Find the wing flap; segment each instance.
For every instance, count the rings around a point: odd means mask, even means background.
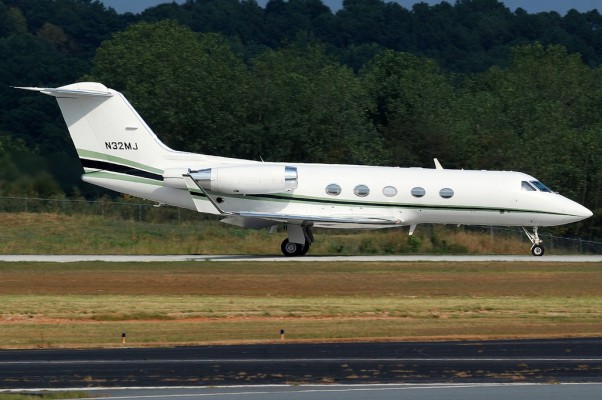
[[[299,215],[280,213],[246,212],[233,212],[229,215],[250,219],[257,219],[279,223],[293,223],[297,224],[310,223],[347,224],[373,225],[378,226],[395,226],[402,225],[402,221],[398,219],[375,216],[360,215],[354,216],[329,216],[307,215]]]
[[[326,224],[337,225],[341,224],[356,225],[369,225],[382,227],[385,226],[398,226],[404,224],[401,220],[394,218],[388,218],[383,216],[371,215],[346,215],[334,216],[304,215],[250,211],[224,211],[217,202],[209,195],[205,189],[198,185],[189,174],[183,174],[183,178],[196,206],[198,211],[201,211],[201,199],[198,199],[194,194],[200,192],[208,199],[218,212],[221,215],[225,217],[222,222],[244,227],[259,228],[267,227],[281,223],[302,225],[303,224]]]

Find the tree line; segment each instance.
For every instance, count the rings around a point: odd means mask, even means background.
[[[597,11],[581,14],[573,10],[562,16],[555,13],[529,14],[520,9],[513,13],[497,0],[459,0],[455,4],[415,5],[411,10],[379,0],[347,0],[335,15],[318,0],[272,0],[262,9],[254,1],[202,0],[160,5],[137,15],[120,15],[92,0],[0,0],[0,193],[33,193],[48,195],[63,192],[95,196],[96,190],[78,183],[81,169],[55,102],[50,98],[18,92],[8,86],[52,86],[90,79],[122,91],[162,140],[175,149],[227,156],[272,161],[320,162],[432,167],[435,156],[448,168],[519,170],[534,175],[549,186],[595,210],[593,219],[561,229],[592,239],[602,239],[601,217],[602,81],[598,59],[601,18]]]

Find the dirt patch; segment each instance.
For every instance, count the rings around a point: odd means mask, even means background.
[[[280,329],[286,329],[288,341],[445,340],[508,338],[597,336],[602,330],[602,264],[533,264],[355,263],[196,263],[84,263],[62,264],[28,263],[0,264],[0,342],[4,348],[49,347],[112,347],[125,329],[134,346],[150,346],[172,344],[241,343],[278,341]]]

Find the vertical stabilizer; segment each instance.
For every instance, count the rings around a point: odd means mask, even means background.
[[[57,88],[20,88],[35,91],[54,96],[57,100],[80,159],[86,173],[97,171],[127,172],[136,171],[140,174],[162,174],[168,154],[176,153],[161,142],[121,93],[94,82],[81,82]]]

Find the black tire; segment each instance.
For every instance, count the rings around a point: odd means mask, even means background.
[[[282,242],[281,246],[281,250],[284,256],[289,257],[293,257],[301,255],[301,254],[303,250],[304,246],[300,244],[291,242],[290,243],[288,239],[286,239]]]
[[[301,251],[299,255],[302,256],[306,255],[310,248],[310,243],[306,242],[303,246]]]
[[[533,256],[543,256],[545,251],[544,252],[544,247],[540,245],[533,245],[531,249],[531,252]]]

